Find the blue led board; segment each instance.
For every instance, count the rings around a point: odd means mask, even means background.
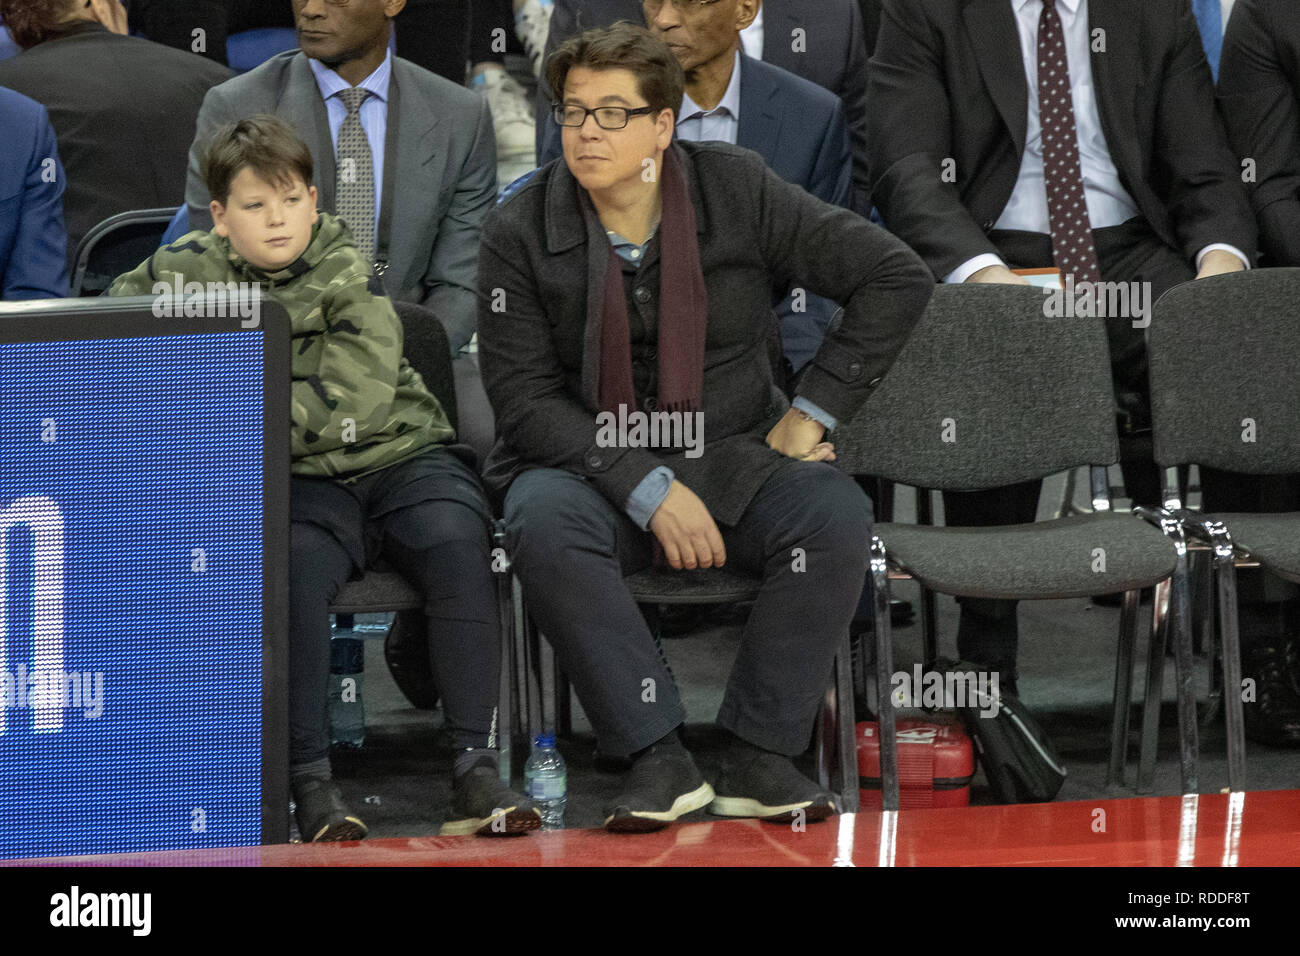
[[[0,342],[0,706],[0,858],[239,846],[264,843],[264,708],[266,696],[265,537],[267,479],[265,329],[230,330],[45,341]]]

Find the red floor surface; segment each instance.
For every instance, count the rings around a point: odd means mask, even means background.
[[[568,830],[512,838],[442,837],[378,840],[346,844],[289,845],[223,850],[204,850],[9,861],[2,865],[167,866],[776,866],[890,865],[905,866],[1293,866],[1300,862],[1300,790],[1210,795],[908,811],[888,816],[876,811],[838,817],[802,830],[753,821],[725,820],[676,826],[654,834],[615,835],[599,830]]]

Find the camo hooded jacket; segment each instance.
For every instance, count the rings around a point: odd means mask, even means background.
[[[312,240],[301,257],[282,270],[268,273],[252,266],[215,232],[192,232],[161,249],[134,270],[115,279],[109,295],[153,295],[156,284],[227,282],[261,283],[262,294],[278,301],[290,313],[293,341],[291,422],[292,473],[303,476],[353,479],[402,461],[435,444],[451,442],[456,437],[440,404],[403,356],[403,330],[400,320],[341,220],[322,213],[313,228]]]

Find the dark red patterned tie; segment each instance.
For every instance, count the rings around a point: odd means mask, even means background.
[[[1100,272],[1085,199],[1067,58],[1062,25],[1053,0],[1044,0],[1038,31],[1038,94],[1046,192],[1054,259],[1063,279],[1073,273],[1075,283],[1100,281]]]

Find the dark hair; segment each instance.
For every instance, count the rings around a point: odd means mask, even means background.
[[[546,76],[556,102],[562,101],[568,73],[575,67],[602,70],[626,69],[637,77],[640,94],[655,111],[671,109],[675,118],[681,106],[685,83],[683,70],[668,46],[654,36],[644,27],[621,20],[607,29],[594,29],[569,39],[546,62]]]
[[[72,0],[0,0],[0,17],[16,44],[24,49],[28,49],[64,32],[72,25],[69,20],[75,6]]]
[[[227,202],[231,182],[245,167],[250,168],[261,178],[273,184],[284,186],[291,184],[296,173],[309,188],[313,180],[313,161],[309,148],[292,127],[276,116],[263,114],[223,127],[216,132],[207,145],[201,165],[201,173],[212,199],[223,204]]]

